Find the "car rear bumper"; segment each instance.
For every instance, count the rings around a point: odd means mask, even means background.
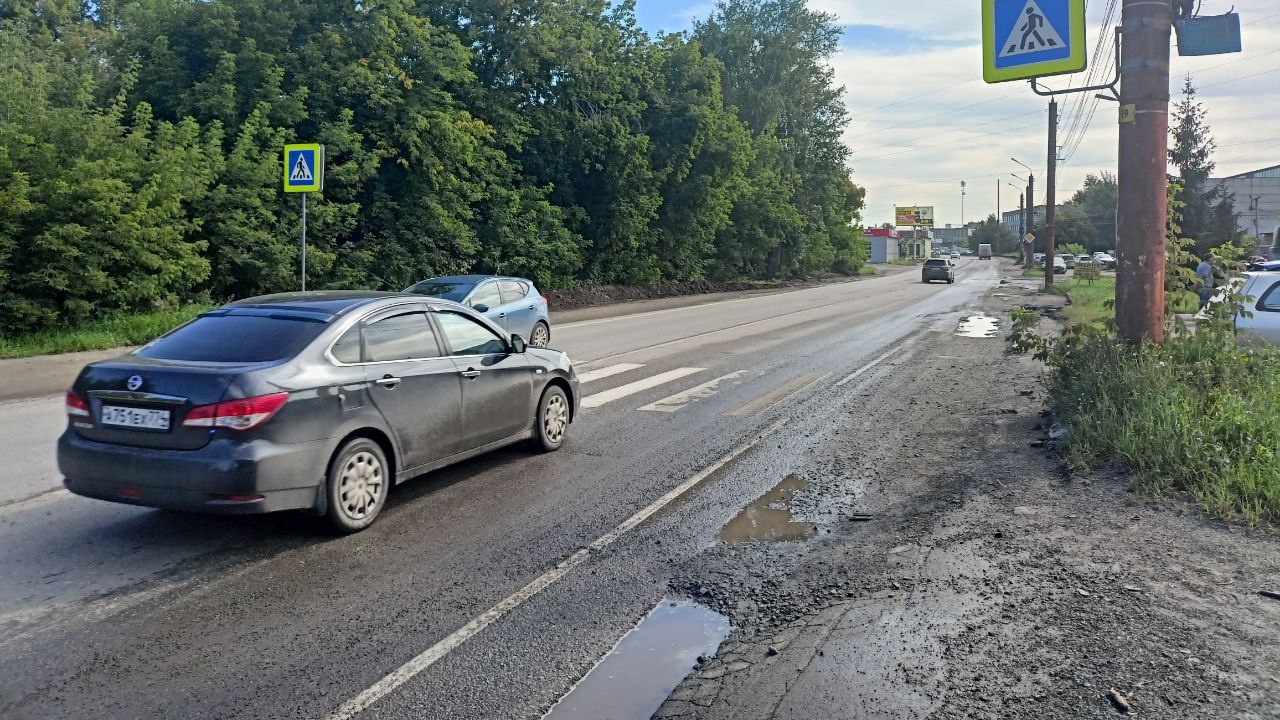
[[[197,450],[174,450],[143,448],[95,442],[68,430],[58,440],[57,456],[65,487],[74,494],[121,503],[194,512],[233,514],[254,514],[315,507],[328,457],[328,440],[283,445],[257,440],[242,444],[218,439]]]

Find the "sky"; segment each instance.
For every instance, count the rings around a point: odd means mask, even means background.
[[[982,79],[980,3],[972,0],[919,0],[906,6],[884,0],[809,0],[810,7],[832,14],[844,29],[841,51],[831,60],[852,118],[844,140],[853,150],[853,179],[867,189],[866,225],[892,222],[894,205],[934,205],[936,225],[961,224],[961,180],[966,181],[963,220],[981,219],[996,211],[998,186],[1003,211],[1016,206],[1021,182],[1010,174],[1027,174],[1011,157],[1035,169],[1037,203],[1043,203],[1047,145],[1047,99],[1035,96],[1025,81],[987,85]],[[1273,0],[1202,0],[1202,16],[1235,11],[1241,15],[1243,53],[1184,58],[1171,51],[1171,96],[1179,98],[1183,76],[1190,73],[1208,112],[1208,121],[1217,144],[1217,177],[1280,164],[1280,4]],[[1094,99],[1093,92],[1059,96],[1059,141],[1065,158],[1058,172],[1058,203],[1068,199],[1090,173],[1115,169],[1118,104]],[[1119,21],[1119,0],[1087,1],[1087,38],[1090,57],[1104,38],[1090,85],[1111,80],[1111,30]],[[637,0],[637,20],[651,32],[678,32],[710,12],[713,5],[667,0]],[[1088,72],[1049,79],[1045,84],[1056,89],[1083,85]],[[1115,15],[1104,33],[1103,23],[1111,6]]]

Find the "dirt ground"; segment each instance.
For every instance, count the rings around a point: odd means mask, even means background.
[[[1154,499],[1131,491],[1120,472],[1073,476],[1062,469],[1049,432],[1041,364],[1005,353],[1008,311],[1015,305],[1042,306],[1050,316],[1063,300],[1005,286],[986,301],[985,312],[1000,319],[1000,337],[960,337],[948,329],[929,332],[888,366],[867,375],[837,424],[814,442],[800,477],[809,484],[787,500],[796,521],[812,524],[813,538],[788,542],[716,543],[681,571],[673,589],[729,616],[735,629],[714,658],[707,659],[674,691],[655,718],[1107,718],[1129,713],[1158,718],[1280,718],[1280,601],[1260,593],[1280,590],[1280,543],[1274,533],[1232,526],[1207,517],[1182,499]]]

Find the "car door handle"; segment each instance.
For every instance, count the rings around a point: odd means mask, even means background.
[[[503,312],[504,313],[499,313],[498,316],[500,318],[505,318],[507,315],[507,313]]]
[[[481,375],[481,371],[476,370],[472,369],[467,370],[459,372],[460,376],[467,379],[476,379]]]
[[[401,382],[401,378],[389,375],[385,375],[376,381],[376,384],[391,388],[400,383]]]

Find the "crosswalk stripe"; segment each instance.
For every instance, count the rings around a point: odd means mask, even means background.
[[[745,371],[737,371],[712,380],[685,391],[672,395],[640,408],[643,411],[668,412],[676,412],[690,403],[710,396],[717,390],[719,385],[724,382],[734,380],[745,374]]]
[[[581,383],[585,383],[605,378],[625,372],[643,367],[643,364],[627,363],[621,363],[579,374],[578,378]]]
[[[582,407],[592,408],[601,406],[605,404],[684,377],[704,370],[704,368],[679,368],[585,397],[581,402]]]
[[[808,387],[829,376],[831,374],[808,373],[800,376],[745,404],[727,413],[730,416],[749,416],[758,414],[800,392]]]

